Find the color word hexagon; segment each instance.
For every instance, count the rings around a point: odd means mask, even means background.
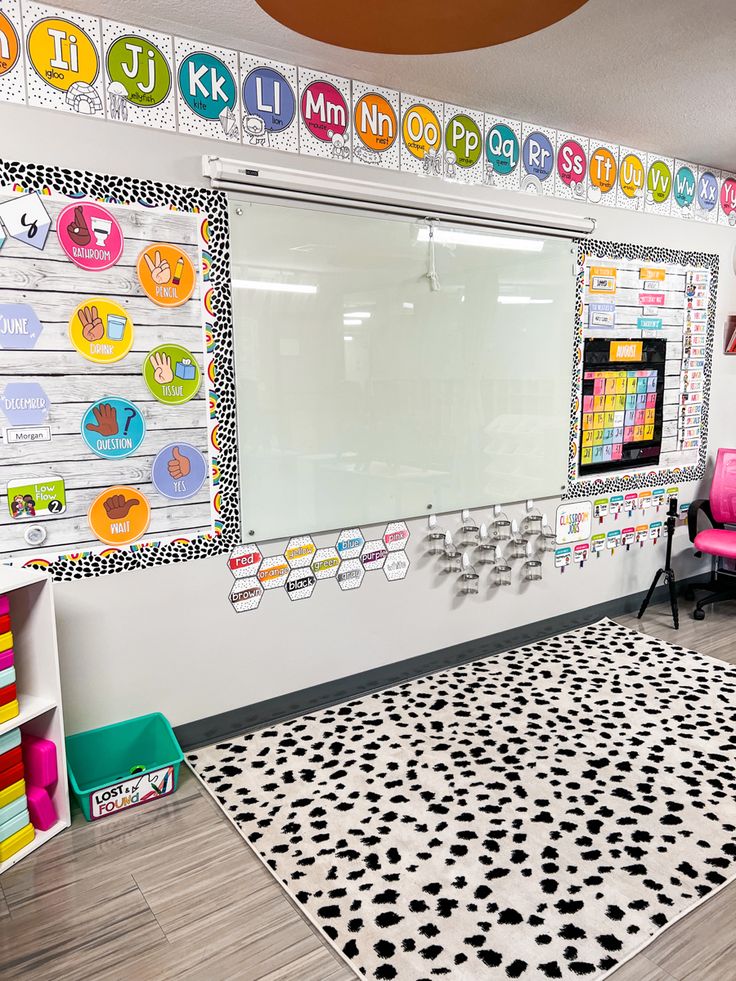
[[[315,553],[311,563],[311,570],[317,579],[324,579],[333,578],[337,575],[341,560],[336,548],[333,547],[319,548]]]
[[[310,570],[302,568],[293,568],[286,579],[285,588],[290,600],[297,601],[310,598],[314,590],[316,583],[316,579]]]
[[[359,528],[349,528],[341,531],[336,543],[336,548],[342,560],[357,558],[359,555],[365,541],[364,536]]]
[[[365,570],[361,562],[358,558],[351,558],[342,562],[336,578],[340,589],[345,591],[359,588],[365,575]]]
[[[359,557],[365,571],[373,571],[382,569],[388,553],[386,548],[382,540],[373,540],[365,543]]]
[[[291,569],[297,569],[309,566],[316,551],[316,547],[311,536],[300,536],[289,539],[284,555],[288,564]]]
[[[246,544],[237,546],[233,549],[228,560],[228,567],[235,578],[241,578],[253,576],[257,576],[263,558],[259,546],[255,544]]]
[[[406,577],[410,564],[409,558],[404,550],[389,553],[383,568],[384,574],[389,581],[396,581],[404,579]]]
[[[234,609],[239,613],[251,611],[258,608],[264,593],[263,588],[256,577],[250,575],[250,577],[239,579],[232,586],[229,596],[230,601]]]
[[[399,522],[393,522],[388,524],[383,535],[383,541],[386,548],[390,553],[404,549],[410,535],[408,528],[405,522],[401,521]]]

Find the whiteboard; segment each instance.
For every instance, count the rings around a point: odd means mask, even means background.
[[[242,524],[243,536],[269,540],[302,533],[557,495],[565,487],[574,343],[575,272],[572,240],[433,224],[420,220],[233,197],[230,202],[234,333]]]

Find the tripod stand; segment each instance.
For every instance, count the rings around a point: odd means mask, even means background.
[[[665,565],[657,571],[639,611],[637,618],[641,619],[649,604],[660,578],[664,576],[664,583],[668,586],[671,609],[675,629],[679,629],[679,617],[675,573],[671,566],[672,540],[678,512],[678,504],[677,499],[671,498],[665,525],[667,538]]]

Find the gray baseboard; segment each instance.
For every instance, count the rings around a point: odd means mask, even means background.
[[[407,681],[426,674],[529,644],[597,621],[604,617],[614,617],[639,610],[645,595],[644,591],[503,631],[495,634],[389,664],[259,702],[175,727],[174,731],[182,748],[187,751],[311,712]],[[667,601],[667,587],[658,587],[651,603]],[[701,580],[703,576],[694,576],[677,584],[680,592],[690,583]]]

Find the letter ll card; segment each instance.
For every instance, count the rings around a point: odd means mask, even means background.
[[[180,132],[240,143],[240,108],[238,94],[238,52],[175,37],[174,42],[177,85],[177,97],[179,128]]]
[[[301,153],[350,163],[352,155],[351,84],[349,79],[299,67],[298,72],[299,94],[299,137]]]
[[[242,141],[245,146],[257,146],[295,153],[299,152],[298,89],[297,67],[290,65],[258,58],[244,53],[239,53],[242,120]]]

